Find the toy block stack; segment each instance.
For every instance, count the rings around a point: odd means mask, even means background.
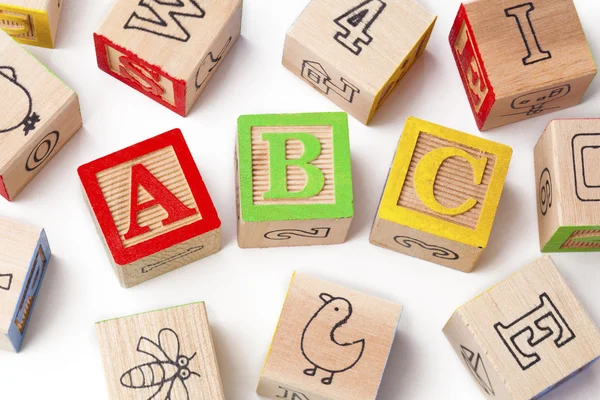
[[[2,57],[0,64],[0,194],[9,201],[14,199],[48,162],[82,126],[82,122],[77,94],[49,71],[24,49],[16,43],[4,32],[0,32],[0,53]]]
[[[505,400],[526,400],[540,397],[596,361],[600,356],[600,333],[548,256],[526,267],[459,308],[445,326],[444,331],[455,351],[464,362],[486,396]]]
[[[243,248],[336,244],[344,242],[354,214],[350,152],[347,113],[314,113],[309,114],[253,115],[241,116],[238,121],[236,180],[238,220],[238,245]]]
[[[100,69],[182,116],[187,115],[214,73],[239,36],[241,28],[242,0],[208,0],[204,1],[190,0],[141,2],[125,0],[118,0],[94,35],[98,65]]]
[[[292,279],[257,390],[259,394],[276,399],[290,399],[375,400],[402,311],[402,306],[358,292],[302,275],[295,274]]]
[[[561,119],[550,122],[534,149],[537,202],[537,210],[540,236],[540,247],[543,252],[581,252],[600,251],[600,119]]]
[[[95,221],[110,253],[112,262],[122,287],[130,287],[220,251],[221,241],[221,223],[214,205],[180,130],[175,129],[124,149],[79,167],[78,172]]]
[[[62,0],[0,0],[0,28],[18,42],[24,44],[50,48],[54,48],[55,44],[59,21],[62,9]]]
[[[199,399],[224,400],[224,396],[205,304],[201,302],[99,322],[96,326],[100,344],[109,399],[114,400],[168,399]]]
[[[596,67],[574,4],[573,0],[538,0],[534,2],[526,2],[518,0],[475,0],[461,5],[449,38],[454,57],[479,129],[485,130],[543,115],[578,104],[597,72]]]
[[[412,0],[383,1],[379,0],[312,0],[288,32],[283,55],[283,65],[364,124],[368,124],[385,100],[414,63],[424,52],[437,18]]]
[[[471,272],[487,244],[499,202],[512,153],[509,147],[411,117],[407,121],[397,149],[371,233],[370,240],[373,244],[466,272]]]
[[[34,306],[51,257],[51,252],[44,229],[0,218],[0,349],[17,352],[20,350],[24,335],[28,326],[32,311]]]

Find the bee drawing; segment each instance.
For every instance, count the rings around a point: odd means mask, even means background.
[[[136,366],[125,372],[120,379],[121,385],[127,388],[136,389],[144,389],[151,388],[156,390],[147,400],[174,400],[178,399],[189,400],[190,396],[187,385],[190,379],[195,380],[199,379],[201,375],[189,369],[189,362],[196,357],[196,353],[188,357],[180,353],[180,344],[178,335],[172,329],[164,328],[159,331],[158,338],[158,344],[147,338],[142,336],[138,342],[137,351],[151,357],[153,361]]]

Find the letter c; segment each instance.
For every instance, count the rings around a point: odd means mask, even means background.
[[[465,151],[457,148],[449,147],[435,149],[423,156],[417,165],[414,177],[414,184],[418,196],[425,206],[434,211],[440,214],[451,216],[462,214],[470,210],[477,204],[477,199],[469,198],[461,205],[452,209],[439,203],[435,197],[434,190],[435,181],[440,168],[444,161],[452,157],[459,157],[465,159],[472,167],[474,174],[474,184],[479,185],[482,183],[483,177],[488,160],[486,156],[479,159],[472,156]]]

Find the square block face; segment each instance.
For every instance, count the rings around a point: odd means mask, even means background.
[[[50,248],[44,231],[38,228],[6,220],[0,218],[0,349],[12,351],[19,351],[42,282],[51,256]]]
[[[284,53],[284,65],[293,72],[301,77],[363,123],[368,123],[379,106],[414,62],[424,51],[435,23],[436,17],[411,0],[386,1],[376,0],[314,0],[309,3],[288,33]]]
[[[24,49],[3,32],[0,32],[0,52],[3,56],[0,66],[0,144],[0,195],[10,200],[14,199],[18,194],[81,127],[82,123],[77,95],[59,79],[50,72]]]
[[[49,48],[53,48],[61,11],[61,0],[2,0],[0,3],[0,28],[8,34],[16,41],[23,44],[31,45]]]
[[[362,399],[375,399],[396,331],[402,309],[399,305],[331,284],[296,274],[292,280],[261,378],[257,393],[274,398],[281,398],[284,391],[302,393],[306,398],[355,400]],[[342,347],[339,343],[351,343]]]
[[[204,303],[196,303],[96,323],[96,328],[100,343],[109,398],[115,400],[179,399],[224,399],[214,346]]]
[[[477,0],[462,5],[450,36],[450,42],[480,129],[487,129],[541,115],[577,104],[580,100],[596,73],[596,68],[574,4],[572,0],[538,0],[527,2],[516,0],[505,1],[497,0]]]
[[[181,132],[173,130],[79,167],[79,175],[93,211],[114,260],[119,265],[125,265],[156,253],[220,227],[220,220]]]
[[[512,152],[509,147],[413,118],[409,118],[402,135],[386,186],[379,211],[379,218],[472,246],[484,248],[487,243],[505,180]]]
[[[118,0],[94,35],[98,65],[102,70],[139,91],[180,115],[185,116],[197,98],[205,83],[240,35],[242,0],[183,0],[176,2],[167,2],[156,0],[141,2],[125,0]]]
[[[600,119],[564,119],[551,121],[535,148],[535,166],[537,179],[538,218],[540,229],[540,241],[543,251],[548,252],[600,251],[600,217],[597,211],[600,199]]]
[[[487,353],[498,373],[505,381],[514,399],[529,399],[542,394],[600,357],[600,333],[564,280],[549,257],[545,257],[516,273],[457,310]]]
[[[243,222],[253,222],[351,218],[353,214],[352,180],[347,115],[343,113],[317,113],[311,114],[257,115],[241,116],[238,121],[238,137],[240,216]]]

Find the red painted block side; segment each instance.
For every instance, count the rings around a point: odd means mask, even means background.
[[[6,189],[2,176],[0,176],[0,196],[4,197],[6,200],[11,201],[10,197]]]
[[[103,71],[154,100],[173,111],[182,116],[186,117],[186,81],[171,76],[164,71],[158,66],[149,64],[130,51],[109,40],[105,36],[94,34],[94,39],[98,66]],[[128,62],[130,66],[135,72],[135,79],[127,77],[127,74],[117,73],[110,68],[107,47],[110,47],[127,56]],[[173,85],[174,97],[174,105],[161,98],[160,87],[158,83],[160,77],[171,81]]]
[[[494,91],[490,81],[479,49],[464,4],[461,4],[460,8],[449,36],[450,45],[466,92],[478,127],[481,130],[496,100]],[[466,44],[462,53],[456,50],[455,45],[460,38],[458,38],[464,23],[466,24],[467,34],[467,39]],[[486,89],[489,90],[483,99],[471,88],[475,86],[482,91]],[[473,61],[474,63],[479,71],[475,71],[472,66]],[[478,110],[476,106],[481,103]]]
[[[78,172],[81,181],[106,242],[115,262],[119,265],[125,265],[220,227],[221,223],[216,210],[183,136],[179,129],[175,129],[111,154],[79,167]],[[177,156],[179,163],[193,195],[202,219],[174,230],[129,247],[124,246],[103,194],[97,178],[98,173],[142,156],[159,150],[166,147],[172,147]]]

